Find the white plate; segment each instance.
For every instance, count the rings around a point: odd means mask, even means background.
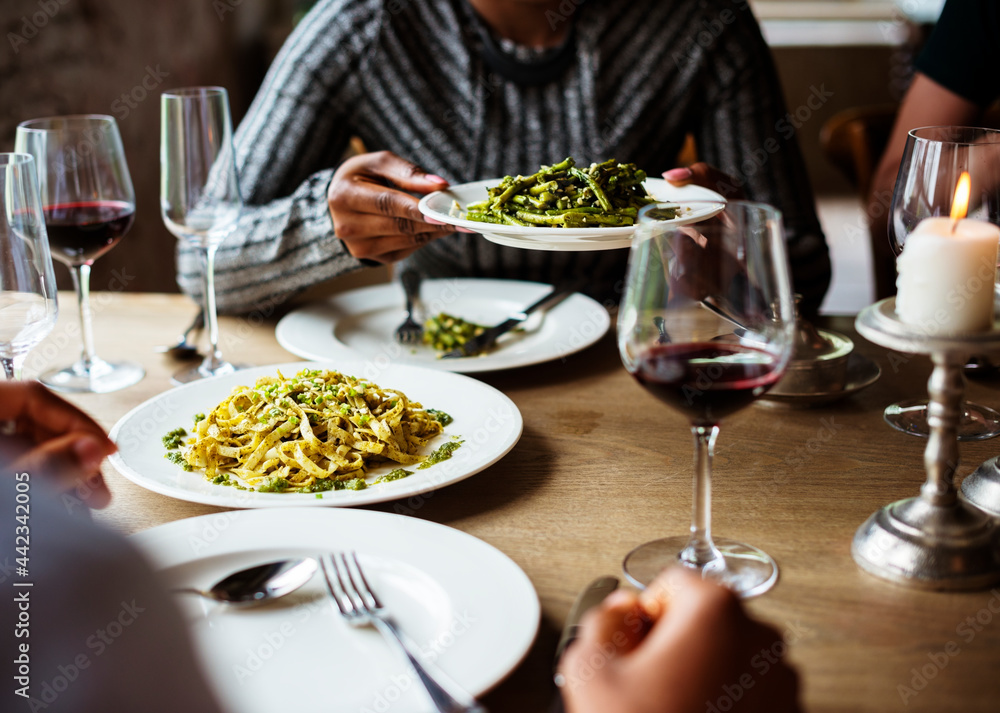
[[[532,248],[528,241],[543,242],[547,247],[533,246],[537,249],[561,250],[602,249],[627,246],[636,226],[615,227],[551,228],[528,226],[509,226],[466,220],[464,210],[468,204],[486,200],[488,188],[499,184],[501,179],[490,179],[453,186],[444,191],[437,191],[423,197],[417,205],[424,215],[444,223],[469,229],[497,243],[496,236],[504,240],[501,244]],[[674,186],[663,179],[648,178],[643,184],[655,200],[677,202],[682,206],[682,215],[666,223],[682,225],[703,220],[720,211],[722,207],[703,206],[696,210],[684,210],[684,203],[692,201],[718,201],[724,204],[726,199],[717,192],[696,185]],[[576,247],[581,237],[590,241],[608,241],[602,248],[592,245]],[[456,201],[460,207],[456,210]]]
[[[435,351],[426,345],[399,345],[394,338],[394,332],[405,316],[403,291],[399,284],[392,283],[353,290],[295,310],[281,319],[276,327],[276,337],[281,346],[300,357],[318,360],[337,358],[364,359],[371,368],[382,368],[391,363],[415,364],[437,370],[472,373],[526,366],[562,358],[588,347],[600,339],[610,327],[609,313],[596,301],[582,294],[575,294],[543,313],[533,314],[520,331],[513,331],[501,337],[495,350],[479,356],[441,360]],[[478,324],[491,325],[499,323],[544,295],[552,286],[532,282],[467,278],[425,280],[421,286],[422,303],[427,314],[445,312]]]
[[[424,651],[433,652],[436,664],[462,687],[477,697],[495,685],[519,664],[536,636],[540,611],[537,596],[527,576],[505,554],[466,533],[416,518],[362,510],[326,510],[289,508],[263,511],[232,511],[181,520],[140,532],[130,538],[150,559],[168,586],[205,586],[242,567],[289,556],[336,550],[356,550],[371,585],[403,629]],[[374,629],[351,629],[333,610],[319,572],[305,587],[286,597],[258,607],[229,609],[191,597],[176,599],[192,629],[197,654],[224,707],[234,713],[272,713],[279,711],[329,713],[390,710],[394,713],[422,713],[431,707],[399,658]]]
[[[634,233],[630,232],[625,235],[600,239],[572,238],[568,240],[544,240],[528,236],[510,235],[487,232],[480,233],[486,240],[504,246],[522,249],[550,251],[603,251],[630,247]]]
[[[470,377],[397,364],[381,368],[345,359],[320,363],[294,363],[257,367],[175,388],[150,399],[125,415],[109,432],[119,449],[108,460],[128,479],[149,490],[183,500],[219,506],[245,508],[295,506],[353,506],[387,501],[418,495],[467,478],[495,463],[513,448],[522,433],[523,420],[515,404],[498,390]],[[199,471],[187,472],[164,458],[162,435],[179,426],[190,428],[195,414],[208,412],[229,395],[236,385],[253,385],[259,376],[274,375],[279,370],[288,378],[304,368],[333,369],[349,375],[363,377],[380,386],[401,390],[412,400],[447,413],[455,420],[426,447],[427,454],[455,435],[465,440],[451,458],[424,469],[413,468],[410,477],[375,485],[359,491],[345,490],[316,493],[266,493],[238,490],[230,486],[213,484]],[[370,470],[370,480],[394,468],[393,464]]]

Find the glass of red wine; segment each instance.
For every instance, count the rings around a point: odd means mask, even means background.
[[[723,419],[753,403],[782,377],[793,352],[794,306],[781,213],[769,205],[739,201],[723,203],[688,203],[675,215],[676,204],[651,204],[640,211],[630,254],[626,285],[618,316],[618,347],[625,367],[645,389],[689,420],[696,447],[693,517],[689,535],[655,540],[633,549],[624,560],[625,575],[637,586],[647,586],[665,568],[676,563],[691,568],[746,597],[759,595],[775,584],[778,569],[772,557],[752,546],[712,536],[710,503],[713,448]],[[686,222],[694,216],[703,216],[701,222]]]
[[[71,365],[43,373],[38,379],[52,389],[70,392],[110,392],[135,384],[145,376],[142,366],[134,362],[107,362],[95,353],[89,297],[91,265],[119,242],[132,225],[135,209],[135,197],[117,125],[113,117],[101,115],[77,115],[30,120],[19,124],[16,133],[16,151],[33,155],[37,164],[40,196],[52,257],[70,268],[77,297],[83,346],[80,358]]]

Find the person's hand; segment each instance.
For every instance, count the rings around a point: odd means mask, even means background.
[[[101,427],[85,413],[49,391],[37,382],[0,381],[0,459],[9,461],[9,467],[13,470],[42,473],[55,481],[55,488],[65,491],[75,489],[87,506],[101,508],[109,503],[110,495],[100,471],[101,461],[117,449]]]
[[[347,160],[336,170],[328,190],[328,201],[335,233],[354,257],[384,263],[390,263],[403,259],[431,240],[456,232],[453,227],[427,222],[417,207],[419,201],[410,192],[424,194],[447,188],[448,182],[387,151],[358,155]]]
[[[788,648],[776,630],[749,618],[733,592],[701,579],[697,574],[678,567],[670,569],[641,594],[622,590],[613,593],[581,621],[581,636],[564,653],[559,669],[563,679],[562,692],[568,713],[702,713],[714,711],[785,713],[799,711],[797,674],[782,659]]]
[[[676,168],[663,172],[662,177],[674,186],[695,185],[701,186],[717,192],[727,198],[742,199],[746,197],[739,183],[734,178],[704,162],[697,162],[688,167]]]

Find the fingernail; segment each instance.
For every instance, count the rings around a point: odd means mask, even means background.
[[[73,444],[73,450],[81,467],[86,470],[92,470],[98,468],[104,457],[103,451],[100,445],[94,439],[87,437],[82,437]]]
[[[693,174],[690,168],[682,167],[678,167],[667,171],[662,174],[664,179],[671,181],[678,181],[690,178]]]
[[[436,225],[446,225],[445,222],[429,217],[424,216],[424,221],[429,224]]]
[[[445,179],[437,175],[433,174],[426,174],[425,176],[428,181],[436,183],[443,185],[448,185],[449,182]]]

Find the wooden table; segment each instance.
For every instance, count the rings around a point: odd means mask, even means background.
[[[892,585],[861,572],[850,557],[850,542],[857,527],[881,505],[918,494],[925,441],[895,431],[882,422],[882,409],[893,400],[926,395],[927,359],[888,352],[857,337],[857,349],[878,362],[883,376],[869,389],[828,407],[796,410],[755,405],[725,422],[717,447],[713,510],[715,533],[755,544],[775,557],[782,571],[776,588],[748,604],[753,614],[790,633],[791,659],[803,675],[805,704],[809,711],[998,711],[1000,694],[1000,592],[930,593]],[[492,712],[544,712],[552,694],[551,657],[562,622],[577,591],[598,574],[619,574],[622,557],[631,547],[650,539],[686,532],[691,502],[692,444],[685,420],[647,394],[624,372],[610,335],[597,345],[564,361],[477,376],[513,399],[524,415],[524,435],[512,452],[489,470],[433,493],[413,515],[466,531],[504,551],[529,575],[540,597],[543,612],[539,636],[524,663],[484,700]],[[170,387],[169,376],[179,365],[151,350],[178,335],[195,311],[182,295],[94,295],[97,350],[103,357],[141,360],[149,373],[139,385],[113,394],[71,397],[109,429],[130,408]],[[115,500],[97,518],[127,534],[177,519],[216,512],[218,508],[179,501],[144,490],[106,466],[105,473]],[[223,351],[229,358],[262,364],[295,360],[275,342],[272,318],[223,318]],[[30,356],[26,375],[35,375],[58,350],[56,361],[70,360],[77,348],[72,296],[63,295],[60,322],[52,336]],[[1000,440],[961,444],[960,478],[1000,450]],[[999,381],[970,382],[968,398],[990,405],[1000,405]],[[852,318],[831,319],[828,327],[855,336]],[[394,512],[393,502],[370,509]]]

